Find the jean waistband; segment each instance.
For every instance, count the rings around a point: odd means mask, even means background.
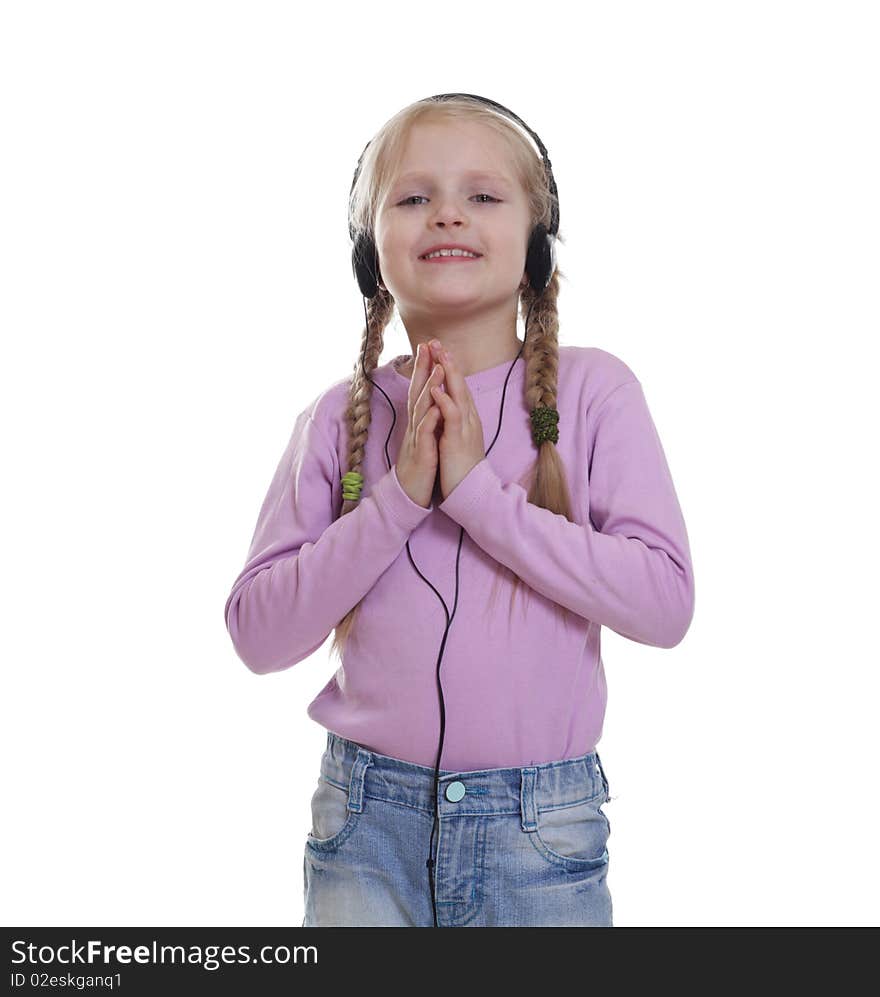
[[[438,809],[441,816],[521,813],[526,829],[534,826],[537,812],[583,803],[610,791],[598,751],[594,750],[580,757],[529,766],[460,771],[441,769],[439,774]],[[434,769],[377,753],[328,730],[326,749],[321,760],[321,775],[330,782],[349,792],[349,809],[360,813],[365,797],[434,813]]]

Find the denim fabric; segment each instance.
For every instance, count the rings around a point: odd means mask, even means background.
[[[599,754],[595,751],[577,758],[521,767],[460,771],[440,770],[438,827],[433,840],[438,927],[563,926],[612,926],[612,902],[607,882],[610,823],[601,806],[609,800],[609,787]],[[312,827],[305,844],[304,868],[305,927],[360,926],[434,927],[434,915],[427,864],[434,818],[434,769],[376,753],[329,731],[317,786],[311,801]]]

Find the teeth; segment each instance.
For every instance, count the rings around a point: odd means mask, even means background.
[[[445,249],[432,252],[423,257],[423,259],[429,259],[441,256],[464,256],[474,258],[478,258],[478,254],[463,250],[457,249],[449,250]]]

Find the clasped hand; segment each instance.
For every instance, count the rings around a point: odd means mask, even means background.
[[[441,493],[444,501],[476,464],[485,458],[485,449],[482,424],[473,399],[464,377],[451,354],[436,341],[430,343],[432,357],[441,369],[439,374],[446,389],[437,384],[431,388],[431,394],[440,411],[443,422],[443,430],[438,442],[438,454]]]

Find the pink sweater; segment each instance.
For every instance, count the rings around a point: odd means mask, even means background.
[[[226,624],[238,657],[255,673],[280,672],[306,659],[324,644],[336,623],[365,596],[342,663],[308,707],[308,715],[319,724],[374,751],[434,768],[441,727],[436,668],[448,616],[437,594],[416,574],[408,553],[454,614],[440,669],[446,713],[442,768],[459,770],[528,765],[579,756],[594,750],[601,736],[608,692],[601,649],[601,626],[642,644],[671,649],[683,639],[694,613],[694,585],[688,535],[667,462],[639,380],[622,360],[598,348],[563,346],[559,348],[557,448],[565,466],[575,522],[529,503],[521,483],[537,456],[523,394],[524,359],[517,360],[507,386],[501,430],[489,456],[476,465],[446,499],[423,508],[403,491],[394,468],[407,419],[408,379],[396,369],[403,356],[377,368],[371,376],[393,401],[398,416],[385,459],[385,441],[393,418],[386,398],[374,387],[361,499],[356,509],[340,518],[348,377],[324,390],[300,413],[263,502],[247,558],[225,605]],[[511,361],[465,378],[482,420],[486,448],[496,435],[503,384]],[[459,567],[459,598],[455,604],[456,560],[460,527],[465,530]],[[522,580],[510,615],[511,571]],[[570,611],[564,623],[559,606]]]

